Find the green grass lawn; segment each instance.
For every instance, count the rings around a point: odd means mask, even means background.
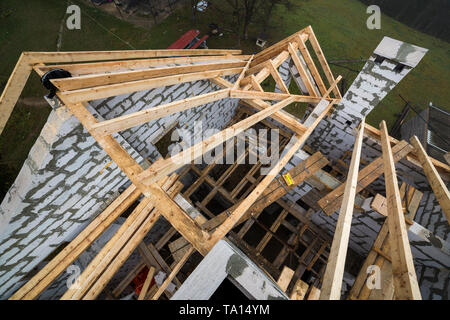
[[[293,5],[289,9],[278,4],[273,13],[269,35],[270,45],[311,24],[328,60],[368,58],[378,44],[385,35],[430,49],[422,61],[369,115],[367,121],[376,127],[384,118],[391,127],[404,104],[397,94],[401,94],[420,109],[426,108],[430,101],[449,110],[450,94],[448,90],[450,78],[449,44],[445,42],[410,28],[386,16],[382,16],[382,30],[367,30],[366,25],[366,6],[356,0],[329,1],[325,0],[291,0]],[[165,48],[186,31],[195,27],[204,33],[208,31],[208,24],[214,22],[223,26],[225,17],[215,14],[212,9],[198,15],[197,26],[192,26],[190,8],[178,10],[162,22],[149,30],[135,26],[111,16],[96,8],[88,6],[79,0],[71,0],[81,6],[82,13],[81,30],[69,30],[64,26],[61,51],[82,50],[112,50],[131,49],[128,45],[102,28],[100,24],[136,49],[154,49]],[[59,0],[37,0],[29,1],[1,0],[0,8],[0,90],[4,86],[19,56],[22,51],[55,51],[59,30],[68,2]],[[49,107],[31,107],[18,103],[0,139],[0,196],[8,189],[21,167],[30,149],[38,135],[50,111]],[[236,48],[236,36],[226,31],[223,37],[210,38],[207,45],[211,48]],[[262,31],[259,25],[251,25],[249,32],[249,39],[240,41],[244,53],[253,53],[259,51],[255,44],[256,35]],[[21,97],[42,97],[45,93],[36,75],[32,75]],[[335,76],[341,74],[350,85],[357,74],[339,67],[330,66]],[[288,108],[299,117],[304,110],[303,105],[300,110]],[[349,65],[354,69],[361,70],[363,63]],[[267,88],[273,87],[273,82],[268,80]]]

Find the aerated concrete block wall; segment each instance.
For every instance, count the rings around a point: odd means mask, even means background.
[[[6,299],[23,284],[21,280],[60,244],[71,239],[112,201],[129,180],[114,163],[102,170],[111,160],[77,120],[63,107],[58,107],[51,114],[18,176],[0,206],[0,298]],[[203,129],[199,134],[204,134],[205,130],[213,128],[220,130],[231,120],[238,102],[236,99],[226,99],[191,109],[129,129],[115,135],[123,147],[130,153],[132,157],[145,167],[144,157],[154,161],[161,156],[152,142],[163,135],[177,122],[179,127],[193,133],[193,125],[196,120],[202,121]],[[219,89],[207,81],[190,82],[162,88],[148,90],[90,102],[92,112],[98,120],[107,119]],[[61,284],[55,284],[54,293]],[[237,76],[227,78],[233,82]]]

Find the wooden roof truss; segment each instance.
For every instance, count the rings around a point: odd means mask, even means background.
[[[142,194],[144,198],[126,221],[79,278],[81,289],[70,288],[64,295],[62,299],[95,299],[120,266],[139,244],[160,216],[165,217],[171,224],[190,244],[190,248],[179,264],[174,266],[168,278],[172,280],[190,254],[197,250],[203,256],[238,223],[309,136],[317,125],[342,98],[337,85],[341,77],[334,78],[312,29],[308,27],[254,56],[242,55],[239,50],[152,50],[87,52],[24,53],[18,63],[15,77],[23,80],[15,82],[10,80],[2,96],[2,108],[9,115],[32,68],[40,75],[54,68],[63,68],[71,73],[73,77],[51,80],[58,90],[57,97],[80,122],[131,181],[132,185],[123,193],[77,237],[42,270],[13,295],[10,299],[35,299],[69,265],[127,208]],[[294,133],[279,161],[246,198],[239,202],[232,211],[214,230],[210,231],[188,215],[173,199],[181,187],[175,170],[189,164],[193,158],[214,148],[268,117],[272,117]],[[142,168],[119,143],[112,134],[178,112],[230,97],[240,99],[259,111],[172,157],[157,160],[147,169]],[[165,104],[108,120],[98,121],[87,109],[89,101],[160,87],[199,80],[208,80],[219,86],[220,90]],[[296,95],[289,92],[278,71],[279,66],[290,57],[299,70],[302,80],[307,85],[309,95]],[[294,102],[305,102],[316,106],[306,125],[281,109]],[[281,92],[265,92],[260,85],[270,75],[275,80]],[[222,77],[239,75],[233,84]],[[152,297],[157,299],[164,290],[165,283]],[[311,56],[316,55],[319,62],[317,67]],[[315,52],[310,52],[306,46],[308,41]],[[326,81],[321,78],[319,69],[326,77]],[[272,104],[266,101],[279,101]]]

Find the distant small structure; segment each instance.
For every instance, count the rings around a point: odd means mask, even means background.
[[[267,38],[268,38],[267,34],[263,33],[260,33],[257,38],[256,43],[256,45],[262,48],[264,48],[266,46],[267,42]]]
[[[407,140],[414,135],[416,135],[430,156],[445,163],[446,161],[444,157],[450,150],[450,130],[448,129],[450,126],[450,114],[442,108],[435,106],[430,101],[430,106],[408,121],[403,124],[401,128],[401,138]]]

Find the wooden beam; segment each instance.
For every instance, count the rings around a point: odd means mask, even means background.
[[[279,111],[274,114],[271,117],[285,126],[300,136],[304,132],[304,128],[298,120],[288,113],[281,111]],[[263,100],[257,99],[246,99],[242,101],[258,110],[263,110],[268,106]],[[212,82],[223,88],[232,88],[233,84],[224,79],[220,77],[210,79],[211,83]],[[261,71],[266,78],[270,74],[266,67],[265,69]],[[251,83],[250,85],[246,86],[243,91],[248,90],[252,87]],[[280,61],[283,59],[278,57],[273,61]],[[257,82],[259,81],[252,75],[252,80]],[[286,50],[286,55],[285,60],[289,55]],[[276,66],[279,62],[274,62]]]
[[[300,135],[305,131],[305,127],[301,124],[299,120],[290,114],[281,110],[271,115],[272,118],[288,128],[288,129],[292,130],[295,134]],[[269,105],[262,100],[258,99],[243,99],[242,101],[248,105],[258,110],[263,110],[269,106]]]
[[[154,267],[150,267],[145,281],[139,295],[137,300],[144,300],[145,297],[152,281],[155,272],[155,268]]]
[[[29,58],[32,63],[37,63],[41,62],[46,63],[55,63],[92,61],[115,60],[146,58],[177,57],[217,55],[238,55],[242,53],[242,50],[233,50],[211,49],[200,50],[180,49],[164,49],[162,50],[132,50],[110,51],[83,51],[61,52],[23,52],[23,55]]]
[[[141,80],[122,83],[95,87],[63,92],[59,92],[58,95],[67,104],[72,104],[105,98],[138,91],[147,90],[153,88],[175,85],[181,83],[189,82],[213,78],[220,76],[230,75],[240,73],[243,68],[234,68],[230,69],[226,69],[200,72],[182,75],[169,76],[165,77]]]
[[[248,99],[274,100],[282,100],[290,97],[294,98],[296,102],[314,103],[315,104],[319,103],[323,99],[320,97],[313,97],[301,95],[287,94],[285,93],[269,92],[253,91],[235,90],[231,90],[230,95],[231,98]],[[332,101],[332,99],[327,99],[327,101]]]
[[[294,275],[294,270],[293,270],[286,266],[284,266],[280,276],[277,281],[278,286],[279,286],[282,291],[286,292],[287,289]]]
[[[211,150],[257,123],[261,120],[282,109],[294,101],[293,98],[288,98],[263,110],[235,124],[191,147],[167,159],[159,159],[146,170],[138,177],[142,183],[148,185],[160,179],[160,177],[164,176],[189,163],[206,152]]]
[[[260,84],[256,79],[254,75],[251,75],[250,80],[251,78],[251,83],[255,91],[256,90],[257,90],[261,92],[265,92],[264,91]]]
[[[420,300],[421,296],[415,272],[411,250],[408,238],[404,215],[403,213],[397,178],[395,170],[394,160],[385,121],[382,121],[380,126],[381,132],[381,140],[383,157],[385,181],[386,185],[386,196],[388,203],[388,220],[390,245],[391,249],[392,269],[394,280],[395,295],[397,299],[404,300],[408,299]]]
[[[51,82],[61,91],[65,91],[83,89],[93,87],[109,85],[134,81],[157,78],[163,79],[168,76],[182,76],[187,74],[210,71],[214,71],[234,68],[243,67],[247,64],[244,62],[221,62],[219,63],[197,64],[171,67],[151,68],[151,69],[124,71],[94,74],[79,76],[75,76],[59,79],[52,79]]]
[[[170,274],[162,284],[159,288],[157,292],[155,294],[151,299],[153,300],[157,300],[161,295],[169,284],[170,284],[173,279],[183,266],[191,255],[195,250],[193,246],[190,246],[189,250],[185,253],[183,257],[177,263]]]
[[[416,154],[423,168],[428,180],[444,214],[449,224],[450,222],[450,193],[442,179],[438,173],[430,158],[428,156],[425,150],[416,136],[413,136],[410,140],[411,144],[414,146]]]
[[[269,70],[277,85],[281,91],[287,94],[289,94],[289,91],[286,85],[280,75],[272,60],[269,60],[266,64]]]
[[[234,226],[245,214],[249,207],[255,202],[281,170],[304,143],[309,136],[313,131],[317,125],[327,113],[334,103],[329,103],[328,107],[320,114],[318,116],[314,122],[306,131],[302,136],[294,136],[290,143],[286,148],[286,153],[270,171],[264,179],[260,183],[250,194],[246,199],[242,201],[229,217],[217,228],[211,236],[206,245],[210,249],[231,230]]]
[[[10,76],[6,85],[0,97],[0,134],[2,133],[11,114],[17,101],[19,98],[25,85],[32,70],[32,67],[29,60],[27,56],[22,53],[13,71]]]
[[[321,292],[321,290],[314,286],[312,286],[307,298],[307,300],[319,300]]]
[[[287,49],[283,49],[276,57],[271,59],[275,67],[276,69],[290,57],[289,53]],[[260,83],[263,81],[271,74],[269,69],[267,66],[264,68],[255,75],[256,80]],[[242,84],[245,85],[244,90],[248,90],[250,88],[251,84],[251,79],[249,75],[242,80]],[[294,48],[298,48],[298,46],[296,42],[293,44]]]
[[[334,88],[336,87],[338,83],[342,78],[342,77],[340,74],[335,81],[334,81],[330,87],[326,92],[323,97],[324,98],[330,97],[329,96],[330,94],[333,89]]]
[[[350,233],[356,193],[356,188],[364,134],[364,127],[365,119],[363,119],[355,141],[351,161],[344,192],[343,199],[333,240],[323,281],[320,298],[322,300],[340,300],[341,294],[342,283]]]
[[[297,50],[293,47],[292,43],[288,43],[288,49],[291,56],[293,62],[299,73],[301,78],[305,85],[309,94],[312,96],[317,97],[318,95],[314,87],[306,70],[303,65],[303,64],[297,54]]]
[[[238,89],[240,88],[240,84],[245,75],[246,72],[249,68],[251,62],[254,56],[253,54],[250,59],[248,61],[238,78],[234,85],[232,89]]]
[[[304,300],[307,290],[308,292],[309,285],[305,282],[300,279],[298,279],[292,291],[290,298],[292,300]]]
[[[298,46],[301,53],[318,87],[322,96],[326,93],[326,88],[318,70],[316,66],[302,37],[298,36],[296,40],[297,40]]]
[[[326,60],[325,56],[317,39],[311,26],[309,26],[305,29],[309,36],[308,39],[310,42],[314,50],[326,76],[330,85],[335,81],[334,77],[328,64]],[[338,88],[334,86],[333,90],[335,97],[341,99],[342,97],[340,92]]]
[[[179,112],[216,101],[229,97],[230,89],[225,89],[193,97],[172,102],[155,107],[150,108],[125,115],[109,120],[102,121],[91,126],[90,130],[91,134],[95,134],[100,136],[109,135],[113,133],[125,130],[141,124],[167,116]]]
[[[57,68],[61,68],[70,72],[74,76],[112,72],[127,71],[152,68],[160,66],[165,66],[175,64],[195,64],[201,62],[215,61],[232,62],[245,61],[249,59],[250,55],[235,55],[233,56],[207,56],[187,57],[165,58],[141,59],[131,60],[108,61],[71,64],[55,64],[39,66],[36,69],[43,73]]]
[[[112,278],[136,248],[143,240],[160,216],[162,213],[154,209],[152,213],[148,216],[125,245],[114,258],[101,275],[93,284],[87,293],[83,296],[82,300],[92,300],[97,298],[100,293],[101,293]],[[183,186],[181,182],[177,181],[168,191],[170,197],[173,197],[180,192]]]

